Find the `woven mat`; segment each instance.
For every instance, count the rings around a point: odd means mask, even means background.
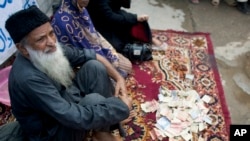
[[[230,115],[225,99],[221,81],[217,67],[212,44],[209,33],[191,33],[168,30],[154,30],[152,34],[162,41],[168,43],[168,49],[165,51],[155,51],[153,52],[155,60],[133,65],[134,73],[127,79],[128,89],[129,92],[133,98],[134,102],[133,104],[137,113],[133,120],[126,125],[125,126],[127,133],[126,141],[152,141],[150,133],[156,121],[155,113],[147,113],[143,112],[140,106],[141,103],[155,99],[157,100],[157,96],[159,93],[159,88],[162,84],[172,90],[182,90],[193,89],[197,91],[201,98],[204,94],[209,96],[213,99],[205,106],[209,108],[208,116],[213,119],[212,125],[208,125],[207,129],[198,134],[193,134],[193,141],[198,140],[198,136],[202,136],[207,141],[215,140],[218,141],[229,141],[229,127],[231,122]],[[186,80],[185,77],[187,74],[191,74],[195,77],[192,82]],[[163,141],[168,140],[166,137]]]

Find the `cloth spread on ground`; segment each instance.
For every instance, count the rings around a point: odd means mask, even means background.
[[[206,128],[202,132],[196,133],[191,133],[193,140],[197,140],[201,138],[207,141],[212,140],[225,141],[229,140],[229,126],[231,122],[230,114],[226,102],[222,85],[216,63],[214,55],[212,42],[208,33],[191,33],[168,30],[153,30],[151,34],[169,45],[166,51],[153,51],[154,60],[133,65],[133,74],[126,79],[128,91],[133,99],[133,105],[134,109],[137,114],[131,121],[124,125],[125,130],[127,134],[125,140],[128,141],[134,140],[151,141],[153,140],[151,135],[156,123],[156,112],[145,113],[140,105],[146,102],[154,100],[158,101],[159,88],[163,86],[169,90],[176,90],[180,91],[191,90],[195,90],[201,98],[209,98],[204,105],[208,109],[207,114],[211,120],[211,124],[206,124]],[[11,108],[0,104],[0,125],[16,120],[11,113]],[[162,139],[166,141],[170,138],[167,137]]]
[[[143,111],[142,106],[143,103],[154,100],[159,100],[158,95],[160,86],[164,86],[169,90],[177,90],[181,91],[190,90],[194,90],[198,93],[200,97],[204,99],[209,97],[209,100],[204,104],[208,109],[207,114],[212,122],[210,124],[206,124],[206,128],[198,134],[192,133],[193,140],[197,140],[201,138],[205,140],[212,140],[225,141],[229,140],[229,126],[231,122],[230,114],[225,100],[224,93],[214,55],[212,42],[208,33],[191,33],[168,30],[153,30],[153,35],[169,45],[166,51],[153,51],[154,59],[155,60],[133,65],[134,74],[127,79],[128,90],[133,99],[133,106],[137,113],[133,120],[126,125],[125,126],[127,133],[126,141],[135,140],[151,141],[153,140],[151,136],[152,130],[155,128],[157,112],[151,112],[147,113]],[[168,140],[168,138],[164,138],[163,141]]]

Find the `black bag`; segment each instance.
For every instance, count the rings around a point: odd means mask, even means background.
[[[126,57],[131,61],[148,61],[153,59],[152,56],[152,51],[150,47],[150,44],[142,43],[133,43],[131,44],[126,44],[123,50],[123,55]]]

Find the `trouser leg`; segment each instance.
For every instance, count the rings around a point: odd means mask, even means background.
[[[112,83],[108,75],[105,67],[103,64],[96,60],[90,60],[83,65],[77,73],[74,81],[77,86],[80,90],[80,91],[86,95],[92,93],[98,93],[103,96],[105,97],[109,97],[113,96],[114,92],[114,88]]]
[[[87,95],[78,103],[81,105],[92,105],[96,104],[101,101],[106,97],[110,97],[113,96],[114,92],[114,88],[112,82],[107,73],[106,69],[103,64],[102,64],[98,61],[94,60],[90,60],[83,65],[76,75],[75,80],[76,85],[77,85],[81,92],[82,92]],[[112,129],[110,128],[115,129],[120,128],[118,129],[122,130],[122,127],[118,125],[111,125],[111,127],[102,128],[97,130],[98,131],[109,131]]]
[[[97,104],[102,101],[105,100],[105,97],[104,97],[99,94],[95,93],[92,93],[87,95],[78,103],[83,106],[86,105],[93,105]],[[103,128],[95,129],[95,131],[110,132],[110,127],[106,126],[108,127]]]
[[[19,123],[16,121],[8,123],[7,123],[1,126],[0,127],[0,140],[3,141],[25,141],[27,140],[24,135]]]
[[[86,95],[85,96],[79,103],[81,105],[92,105],[97,104],[101,101],[108,97],[109,97],[113,96],[114,90],[114,88],[110,78],[109,77],[106,70],[105,66],[98,61],[94,60],[90,60],[83,65],[77,73],[74,81],[77,86],[80,90],[82,92]],[[110,127],[108,127],[104,128],[98,129],[98,131],[110,131]]]
[[[83,141],[84,138],[86,138],[86,134],[88,131],[79,130],[75,130],[71,128],[68,128],[64,126],[60,125],[55,136],[54,138],[53,136],[53,141]],[[97,104],[101,101],[105,100],[106,99],[102,96],[96,93],[92,93],[87,95],[83,98],[81,100],[78,104],[83,105],[81,106],[89,105],[93,105]],[[99,129],[97,130],[104,131],[110,131],[109,127],[108,127],[104,129]]]
[[[71,128],[66,127],[62,125],[59,125],[59,126],[55,135],[51,141],[83,141],[83,140],[85,137],[87,131],[79,130],[75,130]]]
[[[114,88],[105,68],[101,63],[95,60],[91,60],[87,62],[79,69],[74,80],[74,84],[79,88],[81,92],[85,94],[85,96],[77,103],[83,106],[86,105],[93,105],[97,104],[105,99],[105,97],[110,97],[112,96],[114,92]],[[74,141],[82,141],[87,131],[73,130],[63,126],[60,126],[56,134],[56,137],[52,140],[55,141],[67,140]],[[102,128],[96,130],[98,131],[110,131],[110,127],[105,127],[107,128]]]
[[[96,93],[91,93],[93,94],[89,94],[84,97],[79,103],[79,104],[83,106],[86,105],[93,105],[97,104],[101,101],[105,100],[106,99],[102,96]],[[109,126],[108,126],[104,128],[100,128],[93,131],[96,132],[110,132],[112,130],[119,129],[120,134],[123,138],[125,136],[125,132],[121,124],[117,124]]]
[[[105,67],[99,62],[95,60],[91,60],[87,62],[79,69],[74,80],[74,84],[79,88],[81,92],[85,94],[85,96],[77,103],[83,106],[86,105],[92,105],[96,104],[105,99],[105,97],[109,97],[112,96],[113,90],[113,88],[110,80],[107,74]],[[56,135],[53,139],[53,141],[64,141],[68,140],[73,141],[82,141],[84,138],[87,131],[80,130],[76,130],[60,125],[60,126],[57,131]],[[109,130],[109,126],[107,129],[101,129],[104,130]]]

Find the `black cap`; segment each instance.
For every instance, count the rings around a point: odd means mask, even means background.
[[[6,20],[5,27],[9,33],[15,44],[19,42],[27,35],[33,30],[38,27],[50,21],[50,18],[37,7],[38,6],[33,5],[26,9],[18,11],[12,15]]]

